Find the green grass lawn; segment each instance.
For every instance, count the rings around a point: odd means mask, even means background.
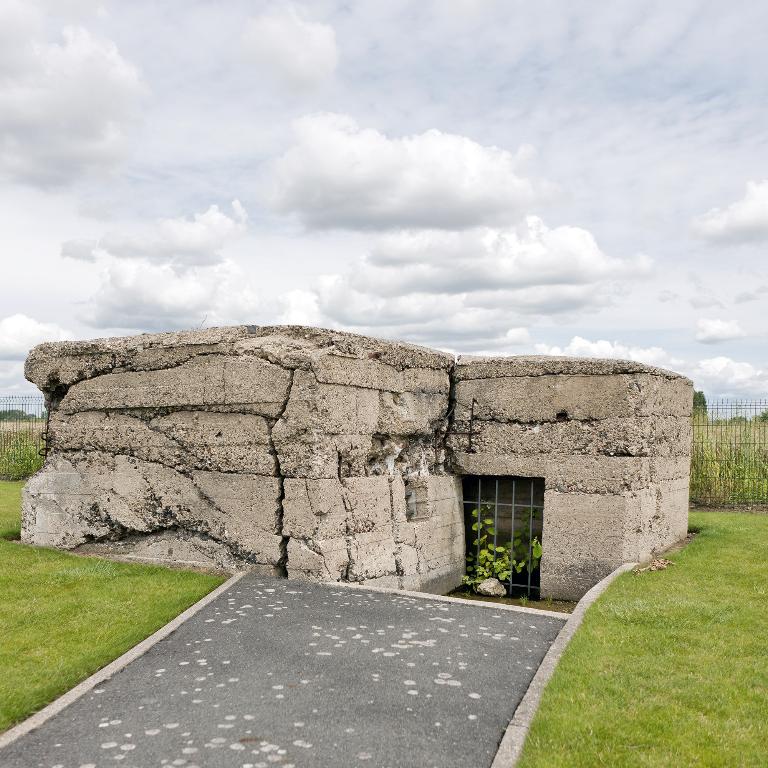
[[[526,768],[568,766],[768,766],[768,516],[709,512],[691,514],[691,525],[700,532],[686,548],[670,557],[675,564],[662,571],[622,575],[593,606],[565,653],[547,689],[529,735],[520,765]]]
[[[18,538],[20,534],[20,519],[21,493],[24,483],[23,481],[16,481],[12,482],[0,481],[0,539],[7,539]]]
[[[25,546],[16,542],[0,540],[0,731],[34,712],[148,636],[221,583],[222,576],[148,566],[118,563]],[[0,539],[18,535],[21,483],[0,482]]]

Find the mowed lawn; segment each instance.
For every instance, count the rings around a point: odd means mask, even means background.
[[[686,548],[671,557],[675,564],[662,571],[622,575],[593,606],[564,655],[544,695],[519,764],[527,768],[618,766],[768,766],[768,515],[705,512],[690,514],[691,526],[700,532]]]
[[[8,482],[10,481],[0,481],[0,540],[18,538],[20,534],[20,517],[21,493],[24,483],[20,481]]]
[[[34,712],[148,636],[221,583],[223,576],[140,565],[115,563],[101,559],[81,557],[53,550],[28,547],[14,541],[0,540],[0,731]],[[0,482],[0,539],[19,537],[21,482]]]

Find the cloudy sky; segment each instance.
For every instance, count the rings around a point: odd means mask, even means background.
[[[37,342],[238,323],[304,323],[412,341],[459,353],[558,354],[631,358],[685,372],[711,396],[768,397],[768,86],[767,5],[749,0],[597,0],[593,2],[492,0],[314,0],[302,3],[198,0],[109,2],[86,0],[0,0],[0,395],[33,391],[22,374],[24,355]]]

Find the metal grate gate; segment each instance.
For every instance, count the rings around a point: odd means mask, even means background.
[[[501,476],[465,476],[463,480],[463,502],[466,528],[467,554],[467,573],[471,576],[493,575],[504,583],[510,596],[538,596],[540,587],[539,574],[543,521],[544,495],[544,478]]]

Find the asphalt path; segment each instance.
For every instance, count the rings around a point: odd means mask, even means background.
[[[242,768],[447,767],[475,768],[491,764],[504,731],[539,664],[563,624],[564,619],[479,604],[468,604],[248,575],[131,664],[39,727],[0,751],[2,768],[171,768]]]

